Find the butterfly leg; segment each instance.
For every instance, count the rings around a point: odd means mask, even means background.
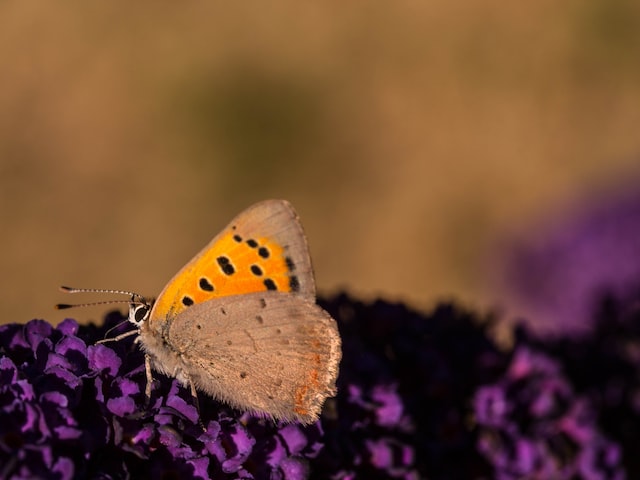
[[[101,344],[113,341],[118,341],[133,335],[139,334],[138,330],[131,330],[133,331],[126,332],[115,337],[111,338],[103,339],[96,342],[96,344]]]
[[[200,427],[201,427],[203,431],[207,431],[202,421],[201,416],[201,415],[197,393],[194,385],[192,381],[190,379],[189,384],[190,382],[190,388],[195,404],[198,416],[198,423]]]
[[[201,414],[197,392],[194,384],[189,374],[183,370],[180,370],[181,376],[188,382],[190,390],[196,409],[198,416],[198,423],[201,428],[205,431],[207,431],[203,423],[201,418]],[[176,376],[177,372],[174,372],[174,376]]]
[[[153,378],[151,368],[151,362],[149,354],[145,354],[145,366],[146,380],[145,393],[147,404],[150,404],[151,396],[151,387],[153,382]]]

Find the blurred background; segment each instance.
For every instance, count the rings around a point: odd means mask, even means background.
[[[106,308],[58,312],[51,305],[85,298],[70,298],[57,291],[58,285],[131,289],[145,295],[156,296],[170,277],[242,209],[265,198],[286,198],[295,205],[307,230],[320,295],[329,295],[344,289],[365,300],[381,296],[423,308],[449,298],[482,310],[499,307],[508,316],[522,313],[501,291],[501,249],[515,237],[525,238],[555,215],[584,201],[635,187],[640,149],[640,4],[631,0],[524,1],[520,2],[329,2],[311,5],[293,1],[214,4],[209,2],[55,3],[8,2],[0,5],[0,209],[4,230],[0,240],[2,321],[21,323],[40,316],[56,323],[67,315],[83,320],[100,319]]]

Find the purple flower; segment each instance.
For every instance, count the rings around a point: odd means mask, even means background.
[[[601,479],[625,479],[625,472],[620,466],[620,447],[605,437],[599,430],[593,407],[586,398],[575,395],[559,364],[545,354],[521,345],[514,353],[510,364],[503,378],[496,383],[478,388],[474,400],[475,417],[479,428],[478,448],[494,466],[496,478],[504,479],[537,478],[571,479],[576,478]]]
[[[148,478],[171,474],[184,478],[277,478],[296,479],[308,477],[308,459],[316,456],[321,446],[320,423],[308,426],[277,424],[272,421],[239,414],[203,395],[200,396],[201,412],[199,416],[189,391],[172,379],[157,374],[149,406],[144,395],[145,378],[142,355],[129,339],[107,345],[94,345],[107,329],[122,319],[115,315],[108,317],[104,328],[83,327],[68,319],[55,328],[43,321],[35,320],[23,325],[0,325],[0,478],[54,478],[121,477]],[[199,418],[206,427],[204,431],[198,422]]]

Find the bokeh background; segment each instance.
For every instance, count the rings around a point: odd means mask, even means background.
[[[0,213],[4,227],[0,242],[1,320],[21,323],[38,316],[56,322],[69,313],[53,311],[52,304],[73,300],[56,291],[58,285],[131,289],[153,297],[168,279],[239,211],[262,198],[287,198],[298,209],[308,235],[320,293],[326,295],[345,289],[366,300],[381,296],[424,308],[447,298],[481,309],[500,309],[506,317],[522,313],[500,293],[500,252],[513,236],[521,238],[580,202],[635,187],[640,149],[640,3],[629,0],[443,2],[328,2],[313,4],[288,1],[270,2],[122,2],[86,3],[4,2],[0,7]],[[105,307],[71,313],[82,321],[101,317]]]

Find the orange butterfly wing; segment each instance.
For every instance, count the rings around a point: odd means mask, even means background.
[[[264,291],[288,292],[299,295],[315,303],[315,286],[312,267],[305,236],[297,215],[292,206],[284,200],[267,200],[254,205],[240,214],[218,235],[174,276],[160,294],[151,311],[149,322],[164,321],[173,318],[191,305],[220,297]]]

